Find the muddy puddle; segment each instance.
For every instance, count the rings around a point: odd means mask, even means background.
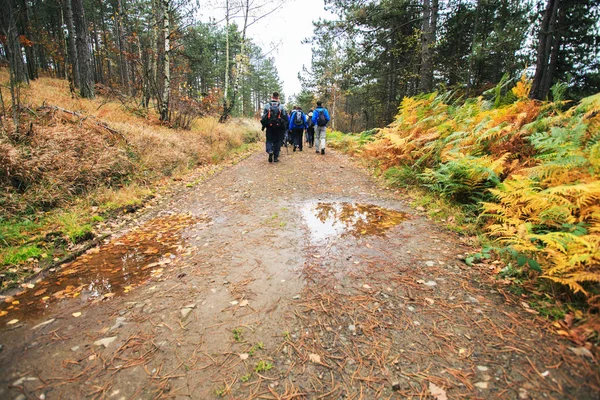
[[[128,292],[153,278],[159,278],[183,248],[184,242],[182,232],[200,221],[196,218],[184,215],[173,215],[154,219],[107,244],[92,249],[72,262],[62,265],[59,269],[36,281],[30,283],[26,290],[13,296],[4,298],[0,305],[0,329],[45,314],[53,304],[63,301],[76,301],[82,304],[100,300]]]
[[[389,230],[407,219],[408,214],[370,204],[359,204],[344,202],[319,202],[306,205],[302,210],[304,220],[308,227],[312,240],[319,241],[334,237],[347,236],[359,237],[370,235],[382,236]]]

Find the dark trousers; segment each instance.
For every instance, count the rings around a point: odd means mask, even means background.
[[[282,141],[284,136],[285,128],[276,128],[266,127],[266,153],[273,154],[275,158],[279,157]]]
[[[297,129],[292,129],[292,133],[293,141],[294,146],[300,148],[298,149],[302,150],[303,136],[304,129],[303,128],[299,128]]]
[[[314,144],[314,127],[308,127],[306,131],[306,140],[308,143],[311,148]]]

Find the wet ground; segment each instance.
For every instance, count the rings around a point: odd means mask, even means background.
[[[592,360],[568,350],[573,345],[551,334],[543,321],[520,306],[519,299],[504,295],[484,268],[469,268],[458,259],[470,250],[461,239],[415,213],[391,193],[378,187],[366,172],[353,165],[346,157],[330,151],[325,157],[308,151],[283,154],[279,164],[269,164],[261,152],[179,195],[156,210],[138,216],[137,227],[118,235],[69,264],[31,283],[24,292],[5,298],[0,310],[0,398],[13,399],[150,399],[154,398],[205,399],[212,398],[267,399],[328,398],[332,399],[433,398],[556,398],[591,399],[598,396],[598,367]]]

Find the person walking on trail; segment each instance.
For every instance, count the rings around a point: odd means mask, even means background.
[[[274,91],[271,101],[265,105],[261,118],[262,130],[266,130],[266,151],[268,154],[268,162],[279,162],[279,158],[281,146],[288,123],[289,118],[284,106],[279,102],[279,93]]]
[[[297,147],[301,152],[303,149],[303,137],[304,131],[307,127],[307,123],[306,116],[302,111],[301,107],[297,106],[295,110],[291,115],[289,125],[289,129],[292,133],[293,143],[293,151],[296,151]]]
[[[315,129],[314,123],[312,119],[313,115],[313,110],[311,109],[307,115],[307,119],[306,140],[307,144],[308,142],[309,148],[313,147],[314,143],[314,139]]]
[[[327,109],[322,106],[322,102],[318,100],[316,109],[313,112],[312,121],[316,127],[315,129],[316,153],[325,154],[326,136],[326,127],[330,120],[330,117]]]
[[[293,139],[292,132],[289,128],[289,124],[286,128],[284,136],[283,144],[287,149],[288,145],[293,144]],[[293,106],[291,110],[289,111],[288,112],[288,122],[291,118],[292,114],[296,109],[296,106]]]

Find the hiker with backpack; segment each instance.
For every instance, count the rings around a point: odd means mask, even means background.
[[[322,102],[318,100],[316,109],[313,112],[312,120],[315,126],[316,152],[317,153],[325,154],[326,136],[326,127],[330,120],[330,117],[327,109],[322,106]]]
[[[307,115],[307,119],[306,140],[307,144],[308,142],[309,148],[313,146],[314,144],[314,138],[315,130],[314,123],[312,119],[313,115],[313,110],[311,109]]]
[[[265,105],[261,120],[262,130],[266,130],[266,152],[269,154],[268,159],[269,162],[279,162],[279,158],[281,146],[288,123],[288,115],[284,107],[279,100],[279,93],[274,91],[271,101]]]
[[[289,128],[289,124],[286,128],[284,136],[283,144],[286,148],[287,150],[288,145],[293,144],[293,139],[292,132]],[[288,122],[291,118],[292,114],[296,109],[296,106],[293,106],[291,110],[289,111],[288,112]]]
[[[291,116],[289,124],[289,129],[292,133],[293,143],[293,151],[296,151],[297,147],[301,152],[303,149],[303,137],[304,129],[307,128],[307,122],[305,114],[302,112],[302,108],[299,106],[297,106]]]

